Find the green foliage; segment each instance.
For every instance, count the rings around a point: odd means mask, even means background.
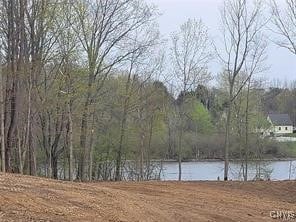
[[[265,130],[270,128],[271,127],[271,123],[267,120],[266,114],[265,116],[263,113],[257,113],[257,115],[252,116],[251,120],[250,121],[250,125],[252,126],[252,130],[254,131],[258,129],[259,130]]]
[[[212,133],[214,128],[213,124],[211,120],[211,117],[207,109],[199,102],[195,102],[193,105],[193,109],[191,113],[192,120],[195,124],[196,126],[197,132],[203,134],[207,134]]]

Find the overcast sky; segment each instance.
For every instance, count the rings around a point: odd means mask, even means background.
[[[223,0],[145,0],[156,5],[161,14],[162,14],[159,19],[160,31],[163,37],[168,38],[172,32],[178,30],[179,26],[185,22],[189,18],[194,18],[198,19],[201,18],[209,30],[210,35],[216,40],[219,36],[220,17],[219,10],[223,4]],[[266,63],[270,68],[264,75],[271,81],[278,79],[282,81],[291,80],[296,80],[296,57],[286,50],[279,47],[270,42],[268,49],[268,59]],[[218,70],[222,70],[218,63],[215,63],[211,65],[210,70],[213,74],[217,74]],[[282,4],[285,0],[277,0],[278,4]]]

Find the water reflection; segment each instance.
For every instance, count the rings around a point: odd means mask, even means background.
[[[290,179],[295,180],[296,178],[296,161],[263,161],[259,162],[254,162],[249,164],[248,173],[248,179],[251,180],[255,178],[260,172],[261,177],[268,178],[272,180],[286,180]],[[224,165],[224,161],[218,161],[216,162],[186,162],[182,163],[182,180],[217,180],[218,177],[223,179]],[[178,180],[178,162],[164,162],[163,165],[163,170],[161,174],[161,180]],[[235,162],[230,163],[229,175],[229,179],[236,180],[242,180],[242,170],[241,163]]]

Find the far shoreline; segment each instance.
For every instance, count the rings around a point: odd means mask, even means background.
[[[247,161],[250,162],[256,162],[261,161],[265,162],[278,161],[296,161],[296,158],[266,158],[262,159],[254,159]],[[190,162],[224,162],[224,160],[222,159],[186,159],[181,161],[183,162],[181,163]],[[156,162],[171,163],[175,163],[179,161],[172,159],[161,160],[153,159],[155,160],[151,160],[151,162]],[[231,159],[228,161],[233,162],[240,162],[245,160],[239,159]]]

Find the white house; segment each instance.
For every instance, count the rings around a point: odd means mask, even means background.
[[[267,118],[267,119],[271,124],[270,131],[269,129],[270,135],[280,136],[278,135],[292,134],[293,132],[293,124],[288,114],[269,114]]]

